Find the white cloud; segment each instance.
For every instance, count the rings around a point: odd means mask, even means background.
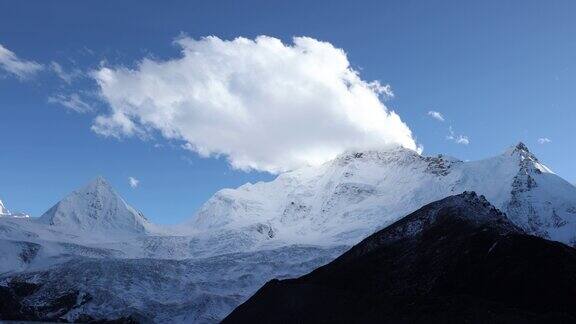
[[[130,187],[134,189],[138,187],[140,182],[139,180],[133,177],[130,177],[128,178]]]
[[[31,61],[26,61],[18,58],[16,54],[6,48],[0,43],[0,68],[13,75],[23,80],[28,78],[32,76],[38,72],[44,68],[41,64]]]
[[[470,142],[468,137],[463,135],[459,135],[454,139],[457,144],[459,144],[468,145]]]
[[[450,125],[449,130],[449,134],[447,137],[447,139],[453,141],[458,144],[467,145],[471,144],[470,143],[470,141],[468,137],[464,135],[456,135],[454,132],[452,127]]]
[[[68,84],[71,84],[74,79],[77,78],[82,75],[81,71],[77,69],[73,69],[69,71],[66,71],[59,63],[55,62],[51,62],[50,67],[51,70],[62,80]]]
[[[89,112],[93,110],[91,106],[87,103],[76,93],[73,93],[69,95],[59,94],[48,97],[48,103],[59,104],[70,110],[80,113],[84,113]]]
[[[252,169],[278,172],[303,166],[320,164],[349,149],[361,149],[397,144],[413,149],[418,149],[410,130],[396,113],[387,109],[380,97],[393,95],[389,87],[376,81],[368,82],[361,79],[358,72],[352,69],[345,52],[328,43],[305,37],[295,37],[292,44],[284,44],[277,38],[262,36],[253,39],[239,38],[229,41],[210,36],[199,40],[183,37],[174,42],[183,49],[181,57],[163,61],[144,58],[135,69],[103,67],[93,73],[100,89],[101,96],[110,106],[110,114],[97,116],[92,128],[96,133],[107,136],[145,136],[158,133],[168,139],[183,140],[187,148],[203,156],[225,156],[234,168],[246,170]]]
[[[444,117],[440,112],[434,111],[429,111],[428,114],[431,117],[439,121],[443,122],[445,121]]]
[[[547,144],[552,142],[549,138],[545,137],[541,138],[539,138],[538,141],[539,144]]]

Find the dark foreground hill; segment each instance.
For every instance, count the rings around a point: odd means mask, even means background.
[[[394,323],[484,323],[535,322],[576,323],[576,250],[563,244],[525,234],[482,197],[466,192],[428,205],[369,237],[331,263],[297,279],[270,281],[225,319],[224,323],[319,323],[385,322]]]

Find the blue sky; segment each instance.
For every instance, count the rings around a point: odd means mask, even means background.
[[[187,218],[218,189],[274,178],[270,173],[232,169],[225,158],[204,158],[182,147],[184,140],[166,139],[157,128],[143,137],[133,136],[105,137],[91,129],[97,116],[110,115],[110,100],[102,100],[96,80],[87,73],[106,66],[118,71],[121,66],[135,69],[144,57],[160,63],[181,58],[181,49],[173,41],[186,34],[190,40],[212,35],[228,41],[240,36],[252,39],[259,35],[272,36],[291,46],[293,36],[307,36],[344,50],[352,68],[366,81],[378,80],[391,86],[395,96],[385,101],[386,106],[398,113],[426,154],[443,153],[472,160],[495,155],[516,142],[523,141],[555,172],[571,182],[576,182],[574,139],[574,125],[576,121],[576,21],[572,18],[576,8],[574,1],[394,1],[314,1],[171,1],[167,2],[137,1],[61,1],[55,2],[0,2],[0,44],[24,62],[39,64],[44,68],[23,78],[0,68],[0,128],[2,136],[0,155],[0,196],[10,209],[26,211],[37,217],[66,194],[98,175],[104,175],[130,203],[159,223],[177,223]],[[78,113],[54,101],[72,93],[79,95],[90,111]],[[129,187],[129,176],[140,180],[136,188]],[[444,122],[429,115],[430,111],[441,112]],[[54,62],[64,69],[59,78]],[[448,139],[451,127],[454,139]]]

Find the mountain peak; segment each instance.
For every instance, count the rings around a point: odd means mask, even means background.
[[[427,205],[410,215],[400,220],[395,224],[388,227],[402,229],[405,235],[412,235],[416,233],[415,229],[420,228],[420,230],[438,221],[440,217],[452,217],[465,219],[468,222],[476,224],[491,224],[505,231],[520,231],[506,216],[506,215],[491,204],[483,195],[479,195],[473,191],[465,191],[463,193],[445,198]]]
[[[84,188],[85,189],[102,189],[113,190],[111,185],[109,183],[104,177],[99,175],[87,184]]]
[[[528,148],[523,142],[519,142],[516,146],[516,149],[521,151],[530,152]]]
[[[533,155],[529,149],[523,142],[519,142],[519,143],[509,148],[506,152],[507,155],[520,157],[523,159],[527,159],[527,158],[534,161],[538,161],[538,159]]]
[[[474,231],[480,228],[502,235],[512,233],[524,233],[522,229],[512,223],[505,214],[491,204],[483,195],[479,195],[473,191],[464,191],[463,193],[447,197],[428,204],[371,235],[358,245],[339,258],[346,259],[368,254],[384,245],[403,240],[410,240],[432,232],[439,233],[444,231],[465,235],[465,231]],[[439,227],[443,230],[438,232]]]
[[[82,188],[73,192],[67,196],[40,217],[40,221],[52,225],[75,231],[79,230],[84,231],[95,231],[102,230],[106,232],[137,233],[146,232],[149,224],[143,214],[137,211],[123,200],[120,196],[103,177],[98,176]]]

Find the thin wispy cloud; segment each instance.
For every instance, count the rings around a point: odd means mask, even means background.
[[[1,44],[0,45],[0,68],[5,71],[14,76],[22,80],[28,79],[34,75],[38,72],[43,69],[42,65],[38,63],[21,59],[13,52],[8,49]]]
[[[455,134],[452,127],[450,125],[449,130],[449,134],[446,138],[451,141],[455,142],[457,144],[465,145],[469,145],[470,143],[468,136]]]
[[[545,137],[541,137],[543,138],[539,138],[538,141],[539,144],[547,144],[552,142],[549,138]]]
[[[145,136],[149,134],[160,134],[168,140],[183,140],[186,148],[204,156],[225,156],[234,168],[245,170],[257,170],[275,173],[309,165],[318,165],[347,150],[379,147],[394,144],[417,150],[417,145],[409,128],[396,113],[387,109],[382,99],[393,95],[391,88],[376,81],[366,81],[351,67],[345,52],[329,43],[306,37],[296,37],[290,45],[272,37],[260,36],[255,39],[239,38],[229,41],[210,36],[198,40],[184,37],[174,41],[182,50],[180,57],[167,60],[144,59],[133,69],[122,67],[103,67],[92,74],[99,86],[101,97],[110,107],[109,113],[97,117],[92,128],[96,133],[106,136]]]
[[[455,133],[452,126],[448,126],[448,133],[449,133],[446,137],[446,139],[460,145],[468,145],[470,144],[470,140],[467,135],[457,134]],[[428,111],[427,115],[436,120],[440,122],[445,122],[446,119],[442,113],[437,111],[431,110],[432,111]]]
[[[426,114],[434,119],[440,121],[440,122],[444,122],[445,120],[444,116],[439,112],[437,111],[430,111]]]
[[[49,97],[47,102],[54,104],[58,104],[62,106],[71,111],[79,113],[84,113],[92,111],[94,109],[86,102],[76,93],[66,95],[64,94],[57,94]]]
[[[129,177],[128,179],[130,187],[133,189],[137,188],[139,186],[140,182],[139,180],[133,177]]]
[[[55,73],[58,77],[66,83],[70,85],[73,81],[75,79],[82,75],[82,73],[79,69],[75,69],[67,70],[60,64],[56,62],[51,62],[50,65],[50,70]]]

